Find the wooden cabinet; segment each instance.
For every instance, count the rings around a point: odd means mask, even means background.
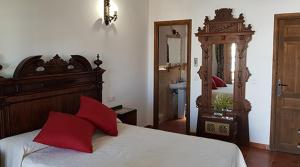
[[[124,107],[122,105],[120,106],[114,107],[113,109],[117,114],[117,116],[123,123],[133,125],[137,125],[137,110],[135,109]]]
[[[216,139],[231,142],[237,144],[238,144],[237,136],[238,130],[237,125],[238,127],[238,122],[236,117],[235,116],[231,116],[225,117],[227,116],[221,117],[217,117],[212,114],[208,113],[209,114],[205,114],[201,115],[201,121],[200,136],[203,137]]]

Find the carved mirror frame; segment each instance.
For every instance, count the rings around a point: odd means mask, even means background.
[[[202,81],[202,95],[198,97],[197,102],[197,106],[199,110],[198,116],[198,120],[197,133],[199,136],[200,122],[200,117],[202,113],[212,112],[211,108],[212,94],[212,90],[211,86],[212,82],[212,48],[213,44],[228,43],[236,43],[237,48],[236,53],[236,57],[234,77],[233,110],[232,114],[236,115],[239,119],[239,132],[241,132],[239,135],[243,143],[249,143],[249,135],[248,118],[248,114],[251,109],[251,105],[249,101],[245,99],[245,87],[246,83],[251,75],[248,68],[247,69],[246,61],[248,44],[251,40],[254,33],[250,24],[246,26],[243,14],[240,14],[238,18],[234,18],[232,13],[232,9],[224,8],[215,11],[215,17],[211,21],[207,15],[205,19],[203,28],[199,27],[198,31],[199,32],[195,34],[201,44],[202,52],[202,65],[198,73]]]

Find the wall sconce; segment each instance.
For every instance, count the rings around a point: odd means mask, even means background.
[[[104,21],[106,25],[109,25],[112,21],[116,21],[117,19],[117,8],[115,7],[116,8],[112,10],[113,14],[111,12],[111,5],[110,0],[104,0]]]

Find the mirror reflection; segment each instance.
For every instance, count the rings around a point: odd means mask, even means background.
[[[186,44],[187,46],[186,37],[186,26],[161,26],[159,29],[159,47],[160,45],[159,52],[159,70],[168,70],[175,67],[179,67],[186,66],[187,59],[186,58],[187,51]]]
[[[167,42],[167,62],[174,65],[175,64],[180,64],[181,62],[181,57],[182,59],[181,52],[181,38],[179,37],[168,37]]]
[[[215,112],[219,113],[223,113],[225,111],[231,111],[233,108],[233,104],[234,82],[235,63],[236,53],[236,44],[234,43],[231,43],[227,44],[213,44],[212,49],[212,106]]]

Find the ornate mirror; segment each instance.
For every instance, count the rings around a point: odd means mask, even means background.
[[[251,75],[247,67],[246,62],[247,48],[254,32],[251,25],[245,26],[245,22],[243,14],[240,14],[238,18],[233,18],[232,9],[223,8],[215,11],[216,16],[211,20],[206,16],[203,28],[199,27],[198,32],[195,34],[201,44],[202,52],[202,65],[198,73],[202,81],[202,95],[197,98],[197,105],[199,110],[198,117],[197,135],[200,135],[201,115],[209,113],[215,113],[218,108],[217,101],[220,99],[227,101],[227,106],[224,111],[220,116],[233,116],[237,118],[238,122],[238,140],[240,145],[247,145],[249,142],[249,137],[248,114],[251,110],[251,106],[249,101],[245,99],[245,89],[246,83]],[[215,84],[221,80],[219,84],[217,88]]]

